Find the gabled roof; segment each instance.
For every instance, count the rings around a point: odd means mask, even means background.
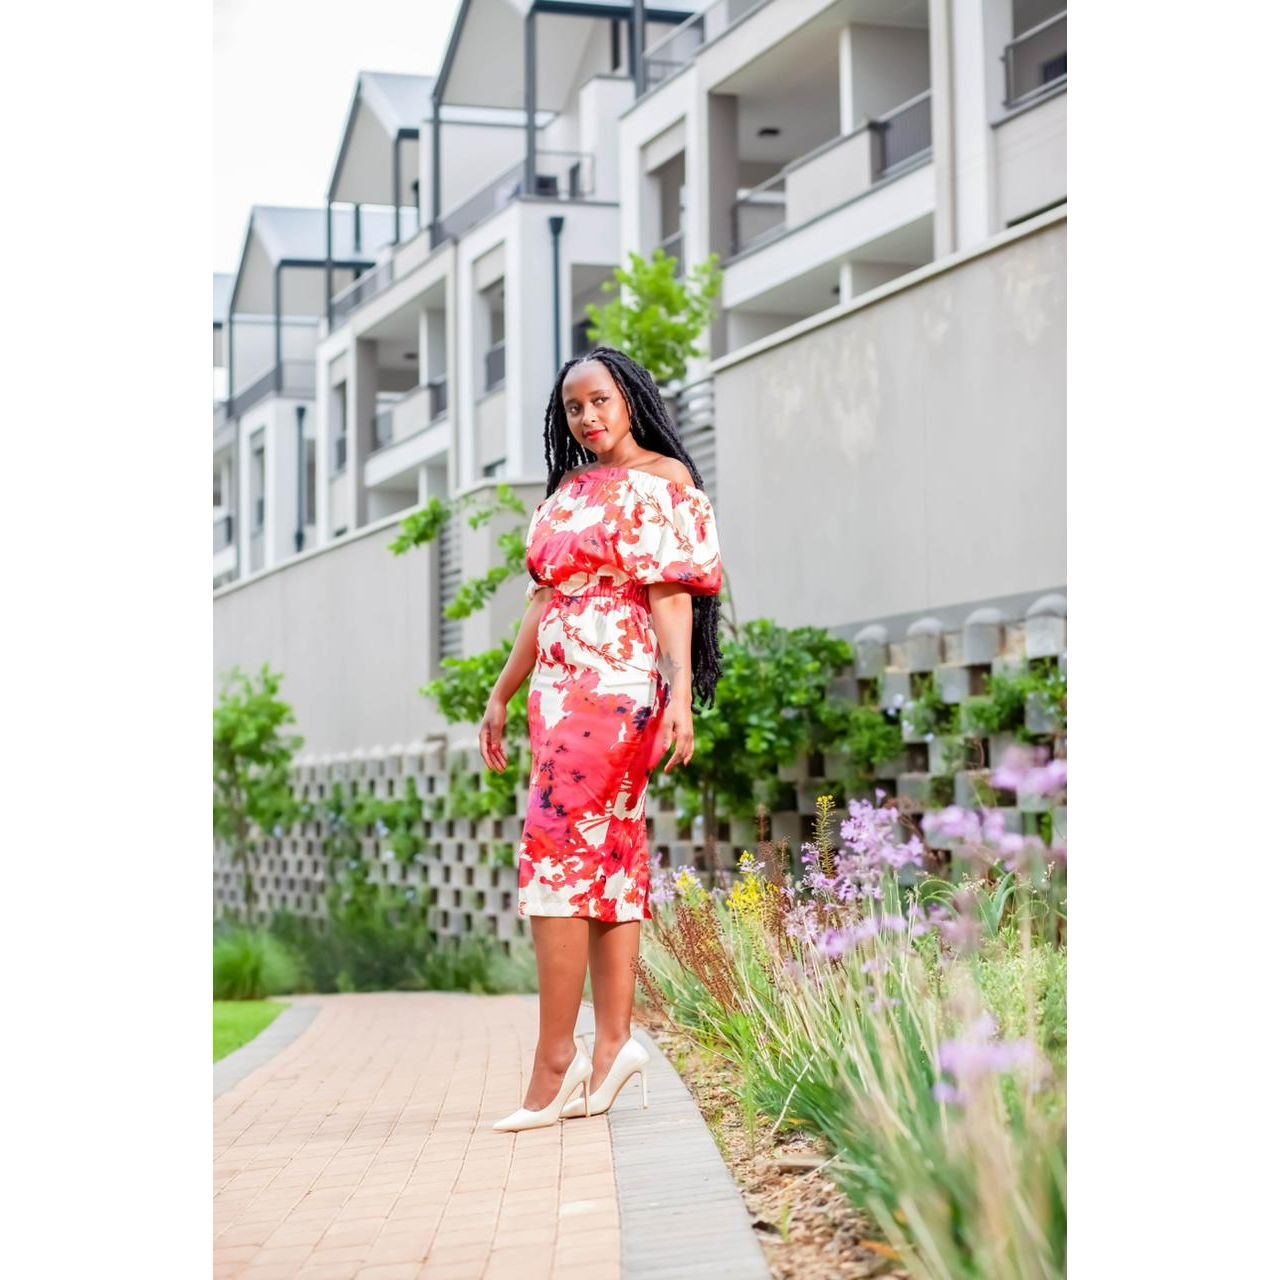
[[[393,149],[397,137],[404,131],[417,132],[432,108],[433,76],[363,71],[358,74],[328,188],[328,198],[333,201],[408,206],[414,205],[413,187],[418,165],[417,143],[410,138],[401,144],[399,198],[393,199]]]
[[[322,208],[265,206],[256,205],[252,208],[246,239],[255,234],[260,237],[269,257],[273,263],[286,258],[324,261],[326,256],[326,210]],[[352,209],[336,208],[332,211],[333,229],[333,255],[335,260],[361,259],[372,260],[376,250],[392,240],[393,223],[390,212],[377,209],[362,209],[360,218],[361,244],[358,249],[355,244],[355,217]]]
[[[286,260],[323,264],[326,259],[325,208],[252,206],[228,308],[233,305],[237,314],[272,314],[274,307],[273,276],[276,265]],[[361,209],[361,247],[355,248],[355,211],[337,207],[333,211],[333,257],[336,262],[360,261],[373,263],[377,250],[391,242],[393,226],[391,210]]]
[[[366,71],[361,71],[358,77],[357,92],[378,117],[389,135],[401,128],[416,128],[429,113],[435,76]]]
[[[591,18],[630,21],[634,7],[630,0],[462,0],[434,91],[442,104],[479,106],[524,107],[524,21],[530,10],[537,8],[538,95],[537,110],[564,110],[564,97],[573,85],[591,34]],[[677,24],[705,6],[701,0],[646,5],[647,22]]]

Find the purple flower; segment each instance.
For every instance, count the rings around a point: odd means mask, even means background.
[[[1032,795],[1050,796],[1065,789],[1067,782],[1067,766],[1064,760],[1047,760],[1049,750],[1042,745],[1031,748],[1024,745],[1014,745],[1007,749],[997,767],[992,771],[990,781],[994,787]]]
[[[847,931],[828,929],[817,942],[818,948],[828,960],[841,959],[853,941]]]
[[[1027,1039],[1002,1041],[994,1039],[997,1028],[991,1013],[985,1012],[958,1035],[939,1046],[938,1067],[940,1073],[948,1073],[954,1078],[954,1084],[947,1096],[938,1100],[965,1103],[972,1092],[972,1086],[988,1076],[1006,1074],[1019,1065],[1034,1062],[1037,1056],[1034,1045]],[[935,1086],[935,1097],[939,1096]]]

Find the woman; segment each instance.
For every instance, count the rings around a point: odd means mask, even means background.
[[[722,573],[713,511],[694,464],[678,439],[651,374],[625,354],[603,345],[563,365],[549,400],[543,433],[549,475],[546,497],[533,513],[526,541],[530,605],[480,727],[480,750],[487,767],[500,772],[508,766],[503,739],[507,704],[532,670],[527,712],[533,757],[527,816],[519,854],[519,912],[530,918],[539,974],[540,1035],[524,1106],[493,1126],[504,1131],[542,1126],[568,1116],[606,1111],[627,1079],[639,1072],[644,1100],[647,1053],[630,1035],[641,921],[651,918],[645,797],[650,771],[672,746],[664,772],[689,762],[694,753],[693,694],[712,706],[721,669],[717,633]],[[573,1034],[589,966],[595,1019],[594,1059],[579,1050]]]

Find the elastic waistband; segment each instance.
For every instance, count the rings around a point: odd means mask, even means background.
[[[559,597],[571,599],[602,596],[633,601],[646,605],[649,601],[648,585],[629,579],[618,581],[603,579],[592,583],[580,591],[568,592],[555,588],[553,593]]]

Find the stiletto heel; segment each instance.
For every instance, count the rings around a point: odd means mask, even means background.
[[[588,1095],[585,1091],[581,1108],[576,1098],[567,1103],[562,1114],[565,1119],[604,1114],[608,1111],[631,1076],[640,1074],[643,1107],[647,1108],[647,1068],[649,1061],[649,1054],[639,1042],[632,1038],[623,1045],[598,1089]]]
[[[551,1125],[562,1119],[570,1105],[569,1101],[578,1090],[582,1090],[584,1107],[589,1106],[587,1094],[592,1072],[591,1058],[578,1045],[575,1057],[565,1073],[556,1096],[546,1107],[536,1110],[522,1107],[492,1125],[494,1130],[504,1132],[515,1131]]]

